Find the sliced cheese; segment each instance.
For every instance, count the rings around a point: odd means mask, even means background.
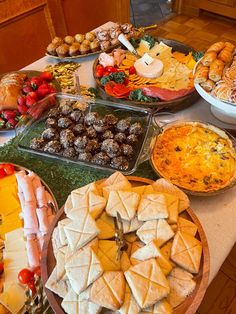
[[[18,283],[14,282],[16,283],[12,283],[4,293],[0,294],[0,303],[4,306],[13,314],[17,314],[21,309],[24,305],[25,301],[26,301],[25,288],[21,286]]]

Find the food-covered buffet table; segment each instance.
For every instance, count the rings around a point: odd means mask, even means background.
[[[221,266],[234,244],[236,239],[236,230],[235,226],[236,216],[235,208],[236,196],[236,186],[222,194],[208,197],[190,196],[191,206],[201,222],[206,234],[209,246],[210,254],[210,283],[216,275]],[[77,187],[107,176],[107,172],[95,170],[68,163],[48,159],[41,157],[36,157],[28,153],[19,152],[16,147],[18,139],[16,137],[4,146],[0,146],[0,161],[14,162],[35,171],[51,188],[60,206],[65,202],[66,198],[70,191]],[[198,120],[212,123],[222,128],[232,129],[236,126],[225,124],[217,120],[210,112],[210,105],[200,97],[195,104],[190,107],[172,115],[163,114],[155,118],[162,123],[183,119]],[[77,59],[81,66],[78,70],[80,84],[87,86],[95,86],[95,82],[92,74],[92,66],[96,56],[89,56],[89,57]],[[24,70],[36,70],[41,71],[49,64],[59,62],[48,57],[44,57],[24,68]],[[155,179],[157,178],[147,160],[140,165],[134,175]],[[0,140],[1,145],[10,138],[15,136],[15,131],[8,133],[1,133]]]

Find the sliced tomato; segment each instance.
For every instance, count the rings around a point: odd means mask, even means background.
[[[6,176],[6,174],[3,168],[0,168],[0,178],[2,178]]]
[[[113,93],[117,95],[118,96],[124,96],[124,97],[128,95],[129,95],[130,91],[130,89],[126,86],[123,84],[116,84],[113,88]]]

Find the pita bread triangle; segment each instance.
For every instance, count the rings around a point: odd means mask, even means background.
[[[91,284],[87,289],[80,293],[79,298],[79,306],[80,310],[78,314],[97,314],[101,312],[101,307],[98,305],[94,303],[89,300],[91,288]]]
[[[98,250],[97,255],[101,263],[104,270],[107,271],[116,271],[121,269],[121,263],[119,259],[117,261],[117,250],[118,248],[115,241],[101,240],[99,242],[99,246]]]
[[[62,308],[64,309],[66,313],[75,314],[79,314],[79,296],[72,290],[74,289],[70,289],[66,295],[65,296],[61,304]]]
[[[125,276],[131,290],[138,304],[141,308],[145,308],[150,306],[154,304],[158,301],[167,296],[170,290],[169,285],[166,278],[162,272],[158,264],[155,259],[149,259],[134,266],[130,267],[128,271],[125,272]]]
[[[143,222],[138,220],[137,216],[135,216],[131,221],[123,220],[123,232],[124,234],[129,233],[135,231],[141,227],[143,223]]]
[[[109,194],[108,202],[106,208],[106,212],[111,216],[116,217],[117,212],[119,212],[121,216],[122,219],[127,220],[132,220],[134,217],[136,213],[138,206],[140,197],[138,193],[127,191],[121,191],[117,190],[119,191],[111,191]]]
[[[157,240],[157,244],[159,247],[161,246],[170,239],[174,236],[174,233],[170,226],[166,221],[165,219],[160,219],[156,220],[151,220],[144,223],[136,232],[141,241],[142,241],[147,244],[153,240]]]
[[[165,196],[161,194],[146,194],[144,195],[143,195],[139,204],[138,211],[138,218],[139,220],[144,221],[156,219],[167,218],[168,216],[167,204]]]
[[[89,212],[91,216],[95,219],[97,219],[100,214],[101,214],[106,205],[106,199],[103,197],[98,195],[93,192],[89,192],[88,194],[89,200],[88,199],[89,208]]]
[[[120,308],[124,301],[125,293],[125,284],[126,286],[124,275],[122,271],[106,271],[100,278],[93,283],[90,294],[90,300],[95,303],[112,310],[116,310]]]
[[[178,230],[189,234],[193,236],[195,236],[198,229],[196,225],[192,222],[188,220],[181,217],[180,216],[177,223],[178,229]]]
[[[152,185],[155,191],[160,192],[164,192],[175,195],[176,196],[179,198],[179,214],[190,206],[190,202],[186,194],[179,189],[170,182],[169,181],[162,178],[160,179],[159,179],[155,182]]]
[[[66,201],[64,206],[64,210],[66,214],[73,208],[72,202],[71,195],[69,195]]]
[[[85,195],[90,192],[93,192],[99,195],[99,191],[95,182],[93,182],[91,183],[86,185],[72,191],[71,193],[74,194]]]
[[[134,298],[128,285],[127,283],[126,286],[125,297],[123,305],[121,307],[118,312],[122,314],[136,314],[140,313],[140,308],[138,304],[136,302]]]
[[[99,260],[96,255],[90,247],[86,249],[81,251],[76,252],[69,260],[65,265],[66,273],[73,289],[78,295],[89,286],[93,282],[102,275],[103,271],[101,264]]]
[[[173,311],[171,306],[170,305],[166,300],[167,299],[164,299],[158,302],[153,306],[147,309],[146,308],[144,313],[159,314],[172,314]]]
[[[186,298],[194,290],[196,286],[196,282],[193,279],[193,275],[179,267],[175,267],[168,276],[167,279],[169,283],[170,287],[170,293],[167,297],[167,301],[169,302],[172,307],[175,307],[182,303]]]
[[[173,244],[171,250],[171,259],[180,266],[184,268],[192,273],[198,273],[200,265],[202,250],[202,246],[201,242],[192,236],[186,233],[178,231],[175,236],[173,242]]]
[[[69,288],[69,284],[67,280],[56,279],[58,278],[57,273],[57,268],[55,267],[49,277],[45,285],[46,288],[52,291],[56,294],[63,298],[64,298],[67,293]]]
[[[101,185],[103,187],[115,185],[120,185],[120,183],[126,183],[126,186],[130,188],[131,188],[131,185],[127,178],[121,173],[121,172],[117,171],[114,173],[105,180]]]
[[[79,220],[75,221],[73,221],[65,226],[64,228],[67,239],[70,246],[72,250],[78,249],[82,247],[89,242],[99,233],[99,229],[97,227],[95,222],[88,212],[83,211],[85,210],[80,210],[80,216]]]
[[[164,274],[166,275],[167,274],[172,270],[172,266],[169,261],[165,257],[162,253],[157,244],[155,240],[151,241],[151,242],[135,251],[131,256],[131,258],[135,258],[135,259],[143,261],[148,259],[151,258],[155,258]]]

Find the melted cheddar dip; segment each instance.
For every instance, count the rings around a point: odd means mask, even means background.
[[[185,124],[168,128],[161,134],[157,135],[152,154],[152,162],[157,171],[160,175],[169,180],[174,184],[183,188],[193,191],[204,192],[215,191],[227,186],[235,180],[236,168],[236,154],[229,139],[226,135],[222,136],[210,129],[200,124],[193,123]]]

